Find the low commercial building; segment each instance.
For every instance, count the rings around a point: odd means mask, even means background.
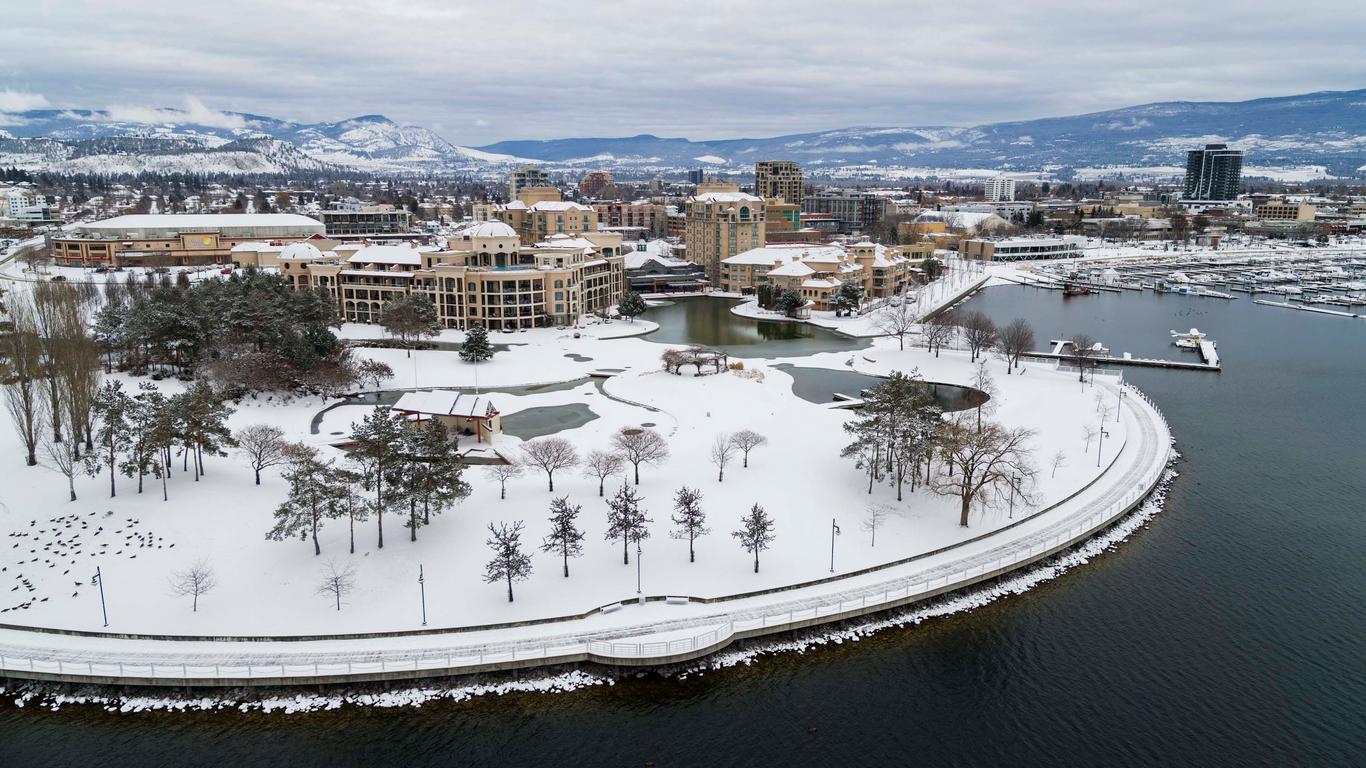
[[[986,261],[1019,261],[1049,259],[1075,258],[1081,256],[1087,238],[1074,236],[1050,237],[1025,237],[994,239],[990,238],[981,238],[964,240],[959,243],[960,253],[963,257]]]
[[[55,263],[72,266],[185,266],[232,263],[232,248],[242,243],[257,241],[293,242],[324,235],[325,227],[319,220],[296,214],[147,214],[121,216],[80,225],[70,232],[49,238],[49,249]]]
[[[1316,206],[1309,204],[1298,203],[1284,200],[1270,200],[1254,206],[1253,215],[1255,219],[1265,222],[1302,222],[1313,221],[1316,215]]]
[[[368,323],[378,322],[385,302],[416,291],[427,295],[435,305],[439,321],[447,328],[465,329],[476,323],[492,330],[507,331],[574,324],[582,315],[606,309],[618,302],[625,284],[621,236],[609,233],[554,234],[545,242],[523,245],[515,230],[500,221],[478,223],[447,239],[444,247],[400,245],[345,245],[323,252],[307,243],[296,244],[278,256],[279,269],[297,288],[316,287],[332,293],[345,320]]]
[[[666,241],[656,240],[647,242],[639,242],[634,250],[627,250],[624,259],[625,273],[629,289],[639,293],[667,293],[704,291],[710,286],[704,268],[697,264],[674,256],[675,249]]]

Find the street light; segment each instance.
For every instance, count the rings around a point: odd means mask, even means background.
[[[641,606],[645,604],[645,598],[642,591],[641,580],[641,563],[642,549],[640,539],[637,537],[637,546],[636,550],[637,560],[637,588],[638,602]]]
[[[427,617],[425,605],[425,581],[422,564],[419,564],[419,576],[417,580],[420,588],[422,619],[422,626],[427,626]]]
[[[1097,460],[1097,467],[1101,467],[1101,461],[1103,450],[1103,441],[1106,436],[1108,436],[1108,432],[1103,427],[1103,420],[1102,422],[1102,426],[1099,432],[1099,436]]]
[[[103,626],[108,627],[107,611],[101,570],[98,565],[96,572],[92,579],[92,584],[97,584],[99,587],[99,592],[100,596],[103,622]]]
[[[831,535],[830,573],[834,573],[835,537],[841,534],[841,531],[834,518],[832,518]]]

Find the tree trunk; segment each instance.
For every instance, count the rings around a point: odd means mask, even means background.
[[[509,603],[513,602],[512,575],[510,569],[507,574],[508,599]]]
[[[260,468],[259,467],[254,467],[255,477],[255,485],[261,485]]]
[[[623,533],[623,564],[629,565],[629,553],[628,546],[629,536],[625,533]]]
[[[971,502],[972,498],[970,494],[966,494],[961,497],[961,503],[960,526],[966,528],[969,524],[969,515]]]
[[[354,555],[355,549],[355,544],[354,527],[355,517],[352,512],[348,511],[350,540],[350,553]]]
[[[604,492],[605,476],[600,476],[599,494],[600,498],[604,496]]]
[[[315,549],[315,556],[319,556],[321,551],[319,542],[317,536],[317,530],[318,526],[317,521],[317,515],[314,513],[312,523],[312,539]]]
[[[754,573],[758,574],[759,570],[759,561],[758,550],[756,546],[754,557]]]
[[[553,472],[548,471],[548,480],[549,490],[552,494],[554,492],[553,479]]]
[[[563,563],[564,577],[569,577],[568,561],[568,557],[567,546],[563,551]]]
[[[637,486],[640,482],[639,477],[639,463],[634,463],[634,481]]]
[[[410,500],[410,521],[409,525],[410,529],[410,541],[415,542],[416,540],[417,520],[415,500]]]
[[[689,539],[689,543],[690,563],[695,562],[695,558],[694,543],[695,537],[690,535]]]
[[[748,451],[745,451],[743,455],[743,461],[742,468],[747,468],[748,464]]]

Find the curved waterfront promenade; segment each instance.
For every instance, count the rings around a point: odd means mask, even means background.
[[[0,626],[0,675],[34,680],[139,685],[242,687],[412,679],[593,662],[613,666],[649,666],[684,662],[711,654],[737,641],[842,621],[919,603],[1018,570],[1084,541],[1137,507],[1161,480],[1170,452],[1171,433],[1159,410],[1136,389],[1122,385],[1121,411],[1129,438],[1105,472],[1075,495],[997,530],[947,548],[878,567],[775,590],[707,600],[657,595],[640,604],[633,598],[581,615],[507,626],[329,637],[160,639],[98,633],[80,633]]]

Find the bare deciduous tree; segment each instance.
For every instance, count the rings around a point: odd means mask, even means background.
[[[747,468],[749,455],[752,450],[767,444],[768,440],[765,436],[753,430],[745,429],[734,433],[731,437],[732,444],[742,452],[743,457],[742,468]]]
[[[584,462],[584,476],[599,479],[599,497],[604,496],[605,480],[610,477],[622,473],[625,461],[621,455],[613,451],[594,450],[589,452]]]
[[[487,525],[492,537],[485,542],[494,552],[493,558],[487,563],[484,578],[486,583],[506,582],[509,602],[513,602],[513,583],[527,578],[532,572],[531,558],[522,550],[520,538],[524,526],[522,521],[517,521],[511,525],[500,522],[496,527],[492,522]]]
[[[26,453],[25,461],[29,467],[37,464],[36,452],[39,442],[43,410],[42,397],[42,381],[44,377],[41,351],[42,347],[34,322],[32,304],[26,296],[12,294],[7,301],[11,329],[0,341],[0,352],[3,356],[4,367],[2,373],[6,405]]]
[[[79,443],[73,440],[57,441],[51,433],[44,432],[41,437],[41,444],[43,453],[46,459],[45,466],[64,475],[68,482],[69,501],[77,501],[77,496],[74,486],[74,477],[83,471],[84,466],[80,456]]]
[[[1017,487],[1019,480],[1033,477],[1032,452],[1028,444],[1034,433],[1026,429],[1008,429],[998,424],[987,422],[979,430],[961,414],[946,422],[941,441],[941,453],[958,471],[952,475],[940,475],[932,480],[930,487],[936,493],[958,497],[960,501],[960,526],[968,527],[970,509],[974,503],[989,504],[993,492],[1003,487]]]
[[[915,327],[919,319],[916,314],[909,293],[902,293],[894,303],[890,303],[879,311],[876,320],[876,328],[886,335],[897,337],[901,351],[905,349],[904,339]]]
[[[932,316],[923,326],[924,340],[928,351],[933,351],[937,358],[944,345],[952,342],[958,331],[957,322],[957,313],[952,310],[948,310]]]
[[[1014,368],[1019,368],[1020,359],[1023,354],[1031,351],[1036,343],[1035,335],[1032,326],[1025,320],[1017,317],[1001,328],[996,341],[996,349],[1007,364],[1007,371],[1008,375],[1012,373]]]
[[[1058,469],[1066,465],[1066,454],[1060,449],[1050,458],[1051,468],[1052,471],[1050,477],[1055,477]]]
[[[718,467],[718,482],[724,482],[724,468],[730,463],[738,449],[733,442],[730,435],[721,432],[715,438],[710,450],[710,458],[712,463]]]
[[[1085,443],[1084,453],[1089,451],[1089,444],[1098,436],[1098,429],[1094,426],[1088,425],[1084,425],[1082,429]]]
[[[1095,358],[1100,355],[1099,342],[1086,334],[1078,334],[1071,338],[1072,357],[1079,369],[1079,380],[1084,382],[1087,368],[1095,366]]]
[[[637,486],[640,481],[639,468],[642,463],[657,465],[667,460],[670,452],[664,437],[655,430],[647,428],[627,428],[620,429],[614,436],[612,443],[625,460],[634,466],[634,481]]]
[[[237,433],[235,438],[248,459],[255,476],[255,485],[261,485],[261,470],[285,463],[288,459],[287,444],[284,431],[277,426],[265,424],[256,424],[244,428]]]
[[[317,590],[317,594],[330,596],[334,599],[336,610],[340,611],[345,598],[354,590],[356,583],[354,566],[348,564],[340,568],[335,560],[327,562],[322,571],[322,579]]]
[[[170,584],[173,594],[192,597],[192,612],[197,612],[197,604],[199,597],[211,591],[216,585],[216,577],[213,570],[206,561],[200,560],[193,564],[185,570],[173,573]]]
[[[487,477],[499,483],[500,487],[500,499],[506,499],[506,485],[507,481],[521,476],[524,471],[523,465],[513,460],[508,460],[507,463],[490,465],[486,467],[484,471]]]
[[[963,316],[962,321],[963,334],[971,355],[971,361],[975,362],[981,353],[995,345],[997,336],[997,329],[993,321],[982,312],[974,311]]]
[[[891,511],[886,505],[878,504],[870,504],[865,509],[865,516],[862,522],[862,527],[871,533],[870,546],[875,547],[876,535],[876,531],[885,521],[890,515]]]
[[[555,471],[575,466],[579,463],[579,457],[572,443],[565,438],[548,437],[530,441],[522,446],[525,464],[539,468],[547,473],[549,490],[554,493],[553,476]]]

